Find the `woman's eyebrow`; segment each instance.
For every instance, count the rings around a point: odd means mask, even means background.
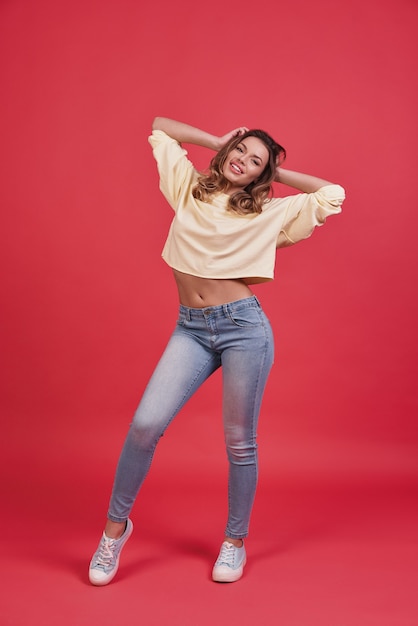
[[[250,156],[252,156],[258,159],[263,163],[263,158],[255,153]],[[242,145],[244,146],[246,151],[248,151],[248,149],[244,141],[242,141],[237,145]]]

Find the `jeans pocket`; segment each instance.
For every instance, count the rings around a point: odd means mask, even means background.
[[[258,326],[262,325],[263,322],[260,310],[255,307],[247,307],[241,308],[233,309],[229,311],[229,318],[234,325],[241,327]]]

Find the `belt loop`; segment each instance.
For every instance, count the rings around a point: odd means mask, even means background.
[[[191,311],[189,307],[187,307],[186,314],[187,321],[191,321]]]

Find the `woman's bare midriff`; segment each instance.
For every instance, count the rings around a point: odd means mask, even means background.
[[[174,270],[173,271],[179,294],[180,303],[191,308],[203,308],[209,306],[215,306],[253,296],[253,293],[242,279],[213,279],[201,278]]]

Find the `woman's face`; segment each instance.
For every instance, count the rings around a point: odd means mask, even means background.
[[[229,183],[226,192],[230,194],[243,189],[259,177],[262,173],[269,160],[269,151],[263,142],[255,136],[250,136],[245,138],[234,148],[228,154],[224,164],[222,173]]]

